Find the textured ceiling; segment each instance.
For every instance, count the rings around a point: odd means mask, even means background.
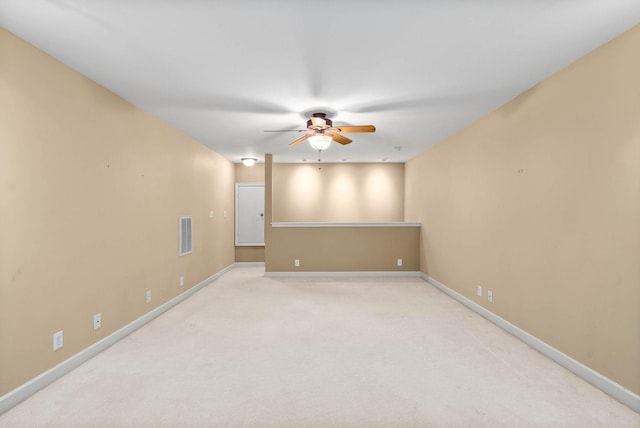
[[[264,133],[272,129],[302,129],[310,112],[327,112],[336,125],[375,124],[376,134],[345,134],[355,141],[347,146],[334,145],[322,154],[323,161],[376,162],[404,162],[509,100],[575,60],[640,22],[640,0],[592,0],[374,1],[343,0],[339,2],[171,0],[0,0],[0,25],[145,110],[157,116],[231,160],[273,153],[275,162],[315,161],[317,155],[306,142],[293,148],[287,145],[302,133]]]

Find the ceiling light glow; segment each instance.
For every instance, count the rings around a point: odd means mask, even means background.
[[[241,160],[244,165],[248,167],[254,166],[257,160],[256,158],[242,158]]]
[[[318,151],[322,151],[327,149],[330,145],[332,140],[332,136],[325,134],[319,134],[317,135],[313,135],[308,139],[311,147]]]

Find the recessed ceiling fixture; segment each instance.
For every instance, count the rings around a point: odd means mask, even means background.
[[[257,160],[256,158],[242,158],[241,160],[244,165],[248,167],[254,166]]]

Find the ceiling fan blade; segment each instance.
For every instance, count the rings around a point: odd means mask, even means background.
[[[332,135],[334,141],[340,144],[344,145],[348,144],[352,142],[352,140],[339,134],[334,132]]]
[[[481,103],[489,102],[496,97],[507,97],[509,89],[505,89],[495,90],[458,92],[426,95],[422,98],[406,99],[399,98],[393,99],[381,100],[375,103],[369,103],[350,106],[345,106],[342,111],[358,113],[382,112],[415,109],[438,108],[461,105],[467,105],[470,103]]]
[[[262,132],[304,132],[309,131],[306,129],[287,129],[283,130],[265,130]]]
[[[358,132],[362,133],[371,132],[375,132],[376,130],[375,126],[373,125],[364,125],[362,126],[342,126],[334,127],[337,131],[349,133],[350,132]]]
[[[294,146],[299,144],[307,139],[312,135],[308,134],[296,140],[289,144],[289,146]]]

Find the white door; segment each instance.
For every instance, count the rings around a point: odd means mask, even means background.
[[[236,228],[235,241],[235,246],[264,246],[264,183],[236,183],[235,202],[236,202],[235,211],[236,218],[235,223]]]

